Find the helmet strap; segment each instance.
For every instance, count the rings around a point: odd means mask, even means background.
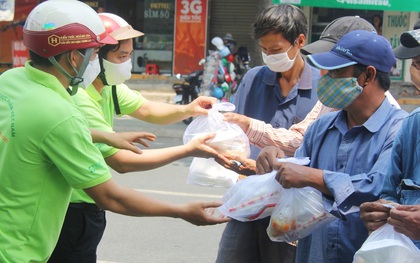
[[[48,60],[70,81],[69,85],[73,88],[68,88],[67,90],[71,96],[75,95],[76,94],[78,89],[78,85],[82,82],[83,82],[83,77],[82,77],[89,63],[92,53],[93,55],[94,48],[88,48],[86,51],[85,55],[82,54],[83,58],[83,61],[81,66],[78,71],[71,63],[69,58],[69,54],[67,54],[67,59],[73,69],[76,73],[76,76],[72,76],[62,68],[62,66],[56,61],[55,57],[49,57]]]
[[[100,53],[99,56],[99,60],[101,71],[98,76],[102,82],[105,86],[109,85],[106,79],[105,70],[105,69],[103,65],[103,59],[104,59],[102,55]]]

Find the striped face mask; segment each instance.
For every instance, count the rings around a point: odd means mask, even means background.
[[[324,105],[328,107],[340,109],[344,109],[351,105],[358,96],[362,93],[363,89],[357,82],[357,78],[353,77],[347,78],[331,78],[331,76],[327,74],[323,75],[318,82],[317,91],[318,98]]]

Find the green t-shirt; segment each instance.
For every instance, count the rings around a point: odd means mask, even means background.
[[[98,149],[93,145],[87,121],[73,102],[70,96],[55,76],[33,68],[28,61],[24,67],[12,69],[0,75],[0,262],[45,262],[52,252],[58,239],[70,198],[71,188],[84,189],[103,183],[111,178],[111,174]]]
[[[113,119],[115,114],[114,103],[112,97],[112,86],[105,86],[100,93],[96,90],[94,86],[90,85],[86,90],[79,89],[76,95],[72,96],[73,100],[82,112],[88,121],[89,127],[95,129],[107,132],[113,132]],[[117,85],[117,96],[121,114],[119,115],[126,115],[132,113],[142,106],[145,100],[139,93],[128,88],[125,84]],[[78,203],[82,202],[89,203],[95,203],[83,190],[74,190],[71,198],[71,202]],[[104,158],[111,156],[120,150],[98,142],[96,145],[101,152]]]

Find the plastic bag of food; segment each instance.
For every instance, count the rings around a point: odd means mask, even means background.
[[[187,184],[203,186],[210,187],[229,187],[233,185],[237,182],[239,175],[235,172],[223,167],[214,160],[214,158],[208,158],[210,159],[194,157],[192,162],[189,168],[189,172],[187,180]]]
[[[321,193],[317,190],[311,187],[306,187],[302,188],[297,188],[283,189],[281,192],[280,200],[273,211],[267,231],[269,236],[272,241],[287,242],[292,242],[310,235],[314,229],[332,221],[335,217],[333,216],[324,209]]]
[[[276,204],[279,200],[280,192],[283,189],[275,178],[277,171],[273,171],[273,172],[261,175],[253,175],[239,181],[228,190],[222,199],[223,205],[218,208],[221,213],[227,216],[243,222],[251,221],[264,218],[270,216]]]
[[[413,243],[409,237],[395,231],[393,226],[386,224],[370,234],[359,250],[354,254],[353,263],[388,263],[394,262],[415,263],[420,262],[420,251]]]
[[[248,157],[250,153],[249,139],[238,125],[224,121],[222,112],[234,111],[235,105],[231,103],[223,102],[224,103],[213,104],[211,109],[208,112],[208,116],[199,116],[192,121],[184,132],[183,139],[184,145],[194,138],[200,136],[210,133],[216,133],[216,137],[206,143],[213,148],[221,154],[227,154],[240,156],[244,158]]]

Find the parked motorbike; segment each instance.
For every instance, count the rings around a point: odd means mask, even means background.
[[[188,104],[197,98],[200,91],[201,81],[202,83],[203,70],[198,70],[190,73],[185,77],[183,83],[177,83],[173,84],[172,89],[176,92],[176,96],[174,98],[174,104],[186,105]],[[193,121],[193,116],[183,120],[184,123],[188,125]],[[179,78],[181,77],[178,73],[177,77]]]

